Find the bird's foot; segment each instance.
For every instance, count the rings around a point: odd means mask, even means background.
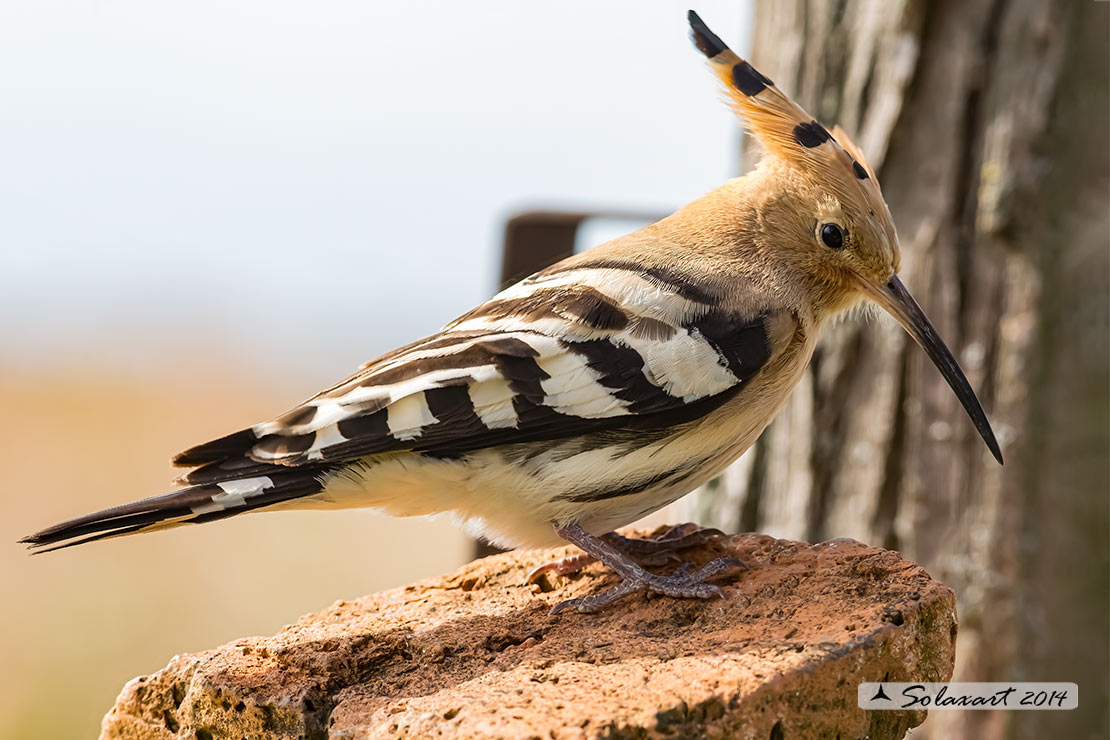
[[[725,536],[719,529],[703,528],[693,523],[685,523],[671,528],[654,538],[629,538],[612,531],[600,537],[642,565],[657,566],[680,560],[674,552],[703,544],[716,537]],[[545,574],[568,575],[580,572],[583,568],[597,561],[597,557],[584,553],[580,553],[538,566],[527,575],[528,584],[536,584]]]
[[[646,573],[634,576],[626,576],[620,584],[606,591],[589,596],[566,600],[556,605],[550,613],[554,615],[569,609],[574,609],[581,613],[593,613],[629,595],[642,591],[652,592],[676,598],[696,598],[705,599],[724,596],[722,589],[708,581],[724,575],[736,573],[748,568],[743,562],[735,558],[719,558],[692,572],[692,564],[686,563],[669,576]]]
[[[543,566],[532,572],[534,576],[553,571],[559,573],[575,572],[594,560],[601,561],[623,578],[622,583],[602,593],[561,602],[552,609],[551,615],[572,608],[584,613],[593,613],[626,596],[643,591],[679,598],[711,598],[723,595],[723,591],[709,580],[748,569],[746,565],[736,558],[719,558],[693,572],[691,563],[685,564],[667,576],[650,573],[630,557],[624,548],[630,546],[647,556],[672,555],[674,550],[699,544],[722,534],[715,530],[702,529],[694,525],[680,525],[651,540],[630,539],[612,533],[599,537],[589,534],[576,522],[556,526],[557,534],[581,548],[585,553]]]

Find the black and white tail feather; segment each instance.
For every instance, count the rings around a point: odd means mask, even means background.
[[[312,495],[322,490],[320,478],[323,468],[299,470],[286,470],[269,475],[228,480],[224,482],[191,486],[174,492],[99,511],[58,524],[22,539],[39,553],[48,552],[103,539],[165,529],[186,524],[198,524],[217,520]]]

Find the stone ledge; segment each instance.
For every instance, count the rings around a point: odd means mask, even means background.
[[[248,637],[202,653],[176,656],[161,671],[129,681],[104,721],[101,737],[134,740],[249,738],[600,738],[707,737],[793,740],[797,738],[899,738],[924,719],[924,712],[866,712],[856,707],[856,685],[862,681],[947,681],[953,671],[956,619],[954,593],[897,553],[842,539],[814,546],[745,533],[685,552],[698,565],[726,553],[743,559],[752,569],[727,582],[723,599],[703,602],[634,596],[597,615],[546,613],[556,602],[614,584],[615,576],[596,563],[578,575],[528,587],[524,578],[533,567],[573,549],[507,553],[472,562],[451,575],[336,604],[287,627],[273,637]]]

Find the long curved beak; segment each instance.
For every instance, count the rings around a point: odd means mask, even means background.
[[[975,393],[958,363],[921,308],[896,275],[885,286],[877,287],[861,279],[866,294],[896,319],[924,350],[936,366],[954,392],[995,459],[1002,465],[1003,459],[999,446],[986,415]]]

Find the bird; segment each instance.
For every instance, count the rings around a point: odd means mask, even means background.
[[[719,532],[681,526],[654,539],[624,537],[614,531],[682,497],[713,478],[754,443],[802,379],[824,325],[869,301],[889,313],[926,352],[956,395],[991,453],[1002,464],[1002,454],[982,406],[955,358],[898,276],[901,246],[872,165],[839,127],[828,130],[713,33],[693,10],[688,12],[691,40],[720,81],[732,108],[764,150],[755,168],[642,229],[574,255],[519,281],[433,334],[370,361],[346,378],[281,415],[176,454],[180,489],[56,524],[20,540],[38,552],[262,511],[370,507],[401,517],[449,513],[470,532],[506,549],[573,543],[582,553],[541,567],[564,574],[597,559],[621,578],[607,590],[560,602],[553,610],[593,613],[637,592],[700,599],[723,595],[716,581],[745,569],[739,559],[719,558],[696,570],[687,563],[665,575],[645,568]]]

